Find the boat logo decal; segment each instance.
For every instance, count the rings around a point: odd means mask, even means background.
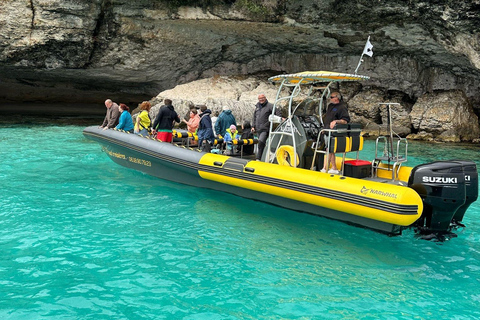
[[[108,154],[113,157],[121,159],[126,159],[126,156],[123,154],[114,152],[109,150],[105,147],[103,147],[103,150]]]
[[[397,199],[397,194],[395,193],[387,192],[379,190],[373,189],[368,189],[364,185],[360,191],[363,195],[372,194],[387,197],[395,199]]]
[[[423,182],[430,183],[441,183],[452,184],[456,184],[458,180],[454,177],[435,177],[423,176],[422,179]]]
[[[152,166],[151,161],[146,160],[129,156],[128,157],[124,154],[114,152],[105,147],[103,147],[103,149],[106,153],[112,157],[114,157],[120,159],[128,160],[130,162],[146,166],[150,167]]]

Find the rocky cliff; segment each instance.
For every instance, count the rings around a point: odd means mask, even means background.
[[[374,56],[366,58],[358,73],[372,77],[359,91],[375,90],[382,99],[394,96],[402,102],[409,114],[418,99],[446,92],[453,92],[461,95],[468,112],[480,114],[480,16],[480,0],[460,2],[452,0],[343,0],[299,0],[175,1],[135,0],[0,0],[0,101],[25,101],[101,103],[107,95],[118,101],[134,103],[180,84],[208,77],[227,75],[263,75],[310,70],[354,71],[368,34],[374,46]],[[422,130],[412,124],[411,131]]]

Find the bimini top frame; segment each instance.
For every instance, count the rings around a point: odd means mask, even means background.
[[[314,88],[323,90],[319,103],[317,113],[323,126],[322,114],[324,97],[327,97],[330,93],[330,86],[336,82],[370,80],[370,78],[366,76],[326,71],[305,71],[299,73],[279,75],[267,79],[272,83],[276,84],[280,83],[277,93],[272,114],[270,118],[270,125],[266,159],[267,162],[273,162],[275,157],[270,155],[272,138],[276,135],[291,136],[293,143],[293,149],[295,153],[294,160],[294,166],[298,166],[297,159],[295,137],[294,138],[295,130],[292,121],[295,110],[293,108],[299,105],[294,105],[294,100],[300,93],[303,87],[310,86],[307,95],[308,98],[312,93]],[[287,129],[280,132],[273,132],[273,123],[280,123],[282,120],[275,116],[276,110],[281,101],[288,101],[288,114],[286,119],[281,125]],[[282,93],[286,87],[293,87],[290,94],[282,97]],[[313,86],[320,83],[329,83],[324,87],[319,88]],[[279,146],[274,149],[277,150]],[[289,90],[284,91],[289,92]]]

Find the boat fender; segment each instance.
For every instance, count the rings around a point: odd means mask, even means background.
[[[276,154],[276,158],[277,162],[281,165],[294,167],[299,165],[299,158],[294,149],[293,146],[287,145],[283,145],[278,148]],[[296,163],[294,159],[294,158],[296,154]]]

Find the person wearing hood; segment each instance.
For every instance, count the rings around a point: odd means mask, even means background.
[[[157,135],[157,139],[164,142],[172,143],[173,133],[173,128],[174,122],[180,123],[180,120],[174,108],[170,99],[164,99],[164,105],[160,109],[156,117],[152,127],[154,133],[158,133]]]
[[[204,105],[203,104],[200,108],[201,113],[200,114],[200,121],[197,133],[198,137],[198,142],[200,150],[204,144],[205,143],[209,143],[209,145],[212,144],[215,138],[213,133],[212,122],[210,117],[211,113],[211,110],[209,109]]]
[[[233,150],[233,140],[237,140],[240,139],[240,135],[239,135],[236,127],[233,123],[226,132],[224,138],[224,142],[226,145],[226,150],[225,150],[227,155],[233,155],[234,151]]]
[[[220,135],[223,137],[225,136],[227,129],[229,129],[232,124],[236,126],[236,120],[228,106],[224,106],[223,109],[222,113],[219,115],[214,127],[216,134]]]
[[[242,130],[241,139],[254,139],[254,134],[253,134],[251,125],[249,121],[245,121],[242,125]],[[252,144],[248,145],[244,145],[242,150],[244,155],[253,155],[254,153],[254,146],[255,145]]]

